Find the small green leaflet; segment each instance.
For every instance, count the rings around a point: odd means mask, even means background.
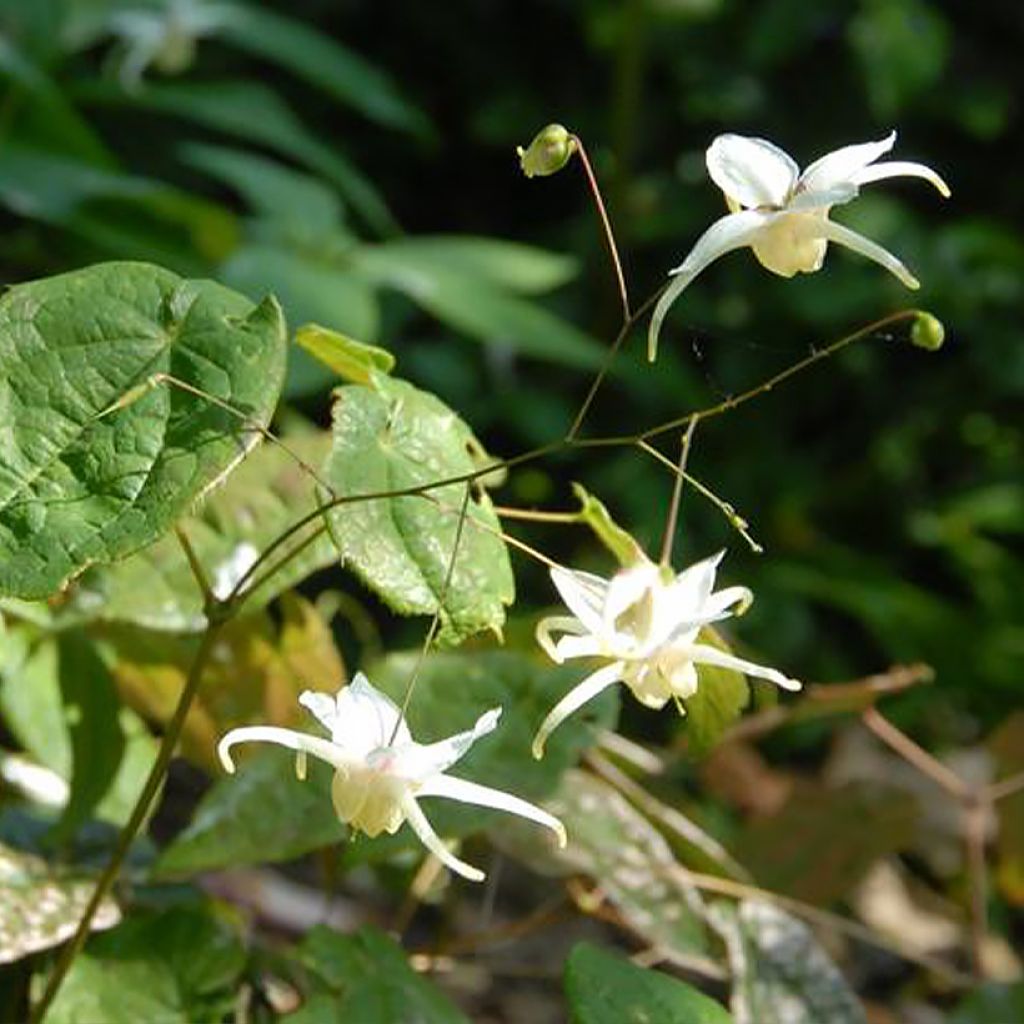
[[[722,1006],[690,985],[657,970],[641,968],[590,943],[579,943],[573,949],[566,964],[565,977],[566,992],[572,1013],[571,1024],[732,1024],[732,1019]]]
[[[404,615],[431,615],[441,606],[440,641],[452,644],[486,629],[500,634],[505,618],[505,607],[514,599],[514,583],[507,549],[500,535],[500,524],[487,495],[477,481],[430,488],[421,494],[353,501],[333,508],[327,520],[343,561],[393,610]],[[375,373],[371,386],[351,385],[337,389],[333,420],[334,443],[323,472],[338,496],[362,496],[423,487],[445,479],[473,474],[486,464],[486,454],[468,426],[438,398],[403,381]],[[467,485],[473,490],[450,581],[445,585],[459,527],[460,510]]]
[[[370,927],[364,927],[350,935],[343,935],[319,925],[308,933],[299,949],[300,960],[308,972],[311,986],[310,998],[300,1010],[283,1018],[289,1024],[469,1024],[467,1019],[438,988],[412,970],[401,947],[385,934]]]
[[[113,262],[11,288],[0,302],[0,594],[32,599],[48,597],[91,563],[117,560],[159,538],[189,506],[233,467],[259,436],[253,427],[266,425],[277,401],[284,375],[285,331],[280,309],[272,298],[255,307],[245,298],[212,282],[183,279],[154,265]],[[235,409],[241,417],[205,398],[156,380],[165,373]]]

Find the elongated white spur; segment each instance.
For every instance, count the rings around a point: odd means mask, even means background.
[[[937,172],[923,164],[903,161],[874,162],[894,147],[896,132],[879,141],[842,147],[813,162],[802,173],[789,155],[768,140],[731,134],[718,136],[705,153],[709,175],[723,192],[730,212],[712,224],[700,237],[682,263],[669,272],[673,279],[656,305],[648,332],[648,358],[655,360],[662,321],[680,294],[706,266],[729,251],[750,246],[762,266],[783,277],[821,269],[829,241],[848,247],[883,266],[911,290],[920,287],[917,280],[897,257],[871,240],[829,219],[830,208],[854,200],[861,186],[886,178],[908,176],[927,179],[947,198],[951,192]]]

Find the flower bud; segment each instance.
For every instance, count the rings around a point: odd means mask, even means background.
[[[913,345],[929,351],[936,351],[942,347],[945,333],[943,324],[940,320],[930,313],[919,311],[916,316],[910,334],[910,339]]]
[[[576,140],[563,125],[551,124],[544,128],[536,135],[527,148],[517,147],[517,153],[523,173],[528,177],[551,175],[562,169],[567,163],[577,148]]]

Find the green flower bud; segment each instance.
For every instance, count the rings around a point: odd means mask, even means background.
[[[528,177],[551,175],[562,169],[567,163],[577,148],[576,140],[563,125],[549,124],[538,133],[527,148],[517,147],[517,153],[523,173]]]
[[[941,321],[930,313],[919,311],[916,316],[911,330],[910,339],[913,345],[929,351],[936,351],[942,347],[945,334],[944,327]]]

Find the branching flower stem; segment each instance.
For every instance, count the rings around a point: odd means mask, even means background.
[[[1024,784],[1024,775],[1015,775],[990,785],[972,785],[961,778],[894,725],[873,706],[862,712],[862,721],[874,734],[903,759],[929,778],[960,806],[961,828],[969,893],[971,959],[975,977],[980,981],[986,978],[984,957],[988,936],[987,891],[988,887],[988,868],[985,851],[989,820],[996,802],[1018,791]]]
[[[31,1024],[41,1024],[77,954],[83,947],[98,907],[113,887],[126,856],[159,791],[210,656],[223,628],[237,613],[248,597],[325,530],[324,518],[331,509],[357,502],[420,495],[457,484],[467,484],[465,502],[469,502],[469,484],[500,469],[510,469],[571,448],[637,446],[660,434],[688,426],[695,420],[716,416],[770,391],[777,385],[861,339],[918,316],[918,310],[904,310],[881,319],[822,348],[747,391],[705,409],[697,410],[638,434],[613,437],[581,438],[577,436],[586,414],[619,349],[632,329],[659,297],[659,291],[628,316],[606,356],[605,364],[592,384],[568,434],[564,438],[471,471],[413,487],[341,496],[321,481],[316,471],[266,428],[253,426],[246,416],[222,400],[208,395],[203,396],[241,419],[268,440],[281,446],[328,491],[329,499],[280,533],[263,551],[223,600],[215,597],[203,583],[207,624],[176,706],[160,742],[157,756],[112,854],[81,917],[75,933],[59,952],[43,993],[31,1012]],[[320,519],[320,526],[267,567],[270,559],[295,536]],[[163,374],[146,385],[167,384],[195,392],[191,386]],[[424,645],[424,652],[439,625],[439,610]],[[455,544],[456,550],[466,516],[463,509]],[[189,557],[193,570],[201,570],[197,561]],[[454,551],[447,575],[449,579],[454,565]]]

